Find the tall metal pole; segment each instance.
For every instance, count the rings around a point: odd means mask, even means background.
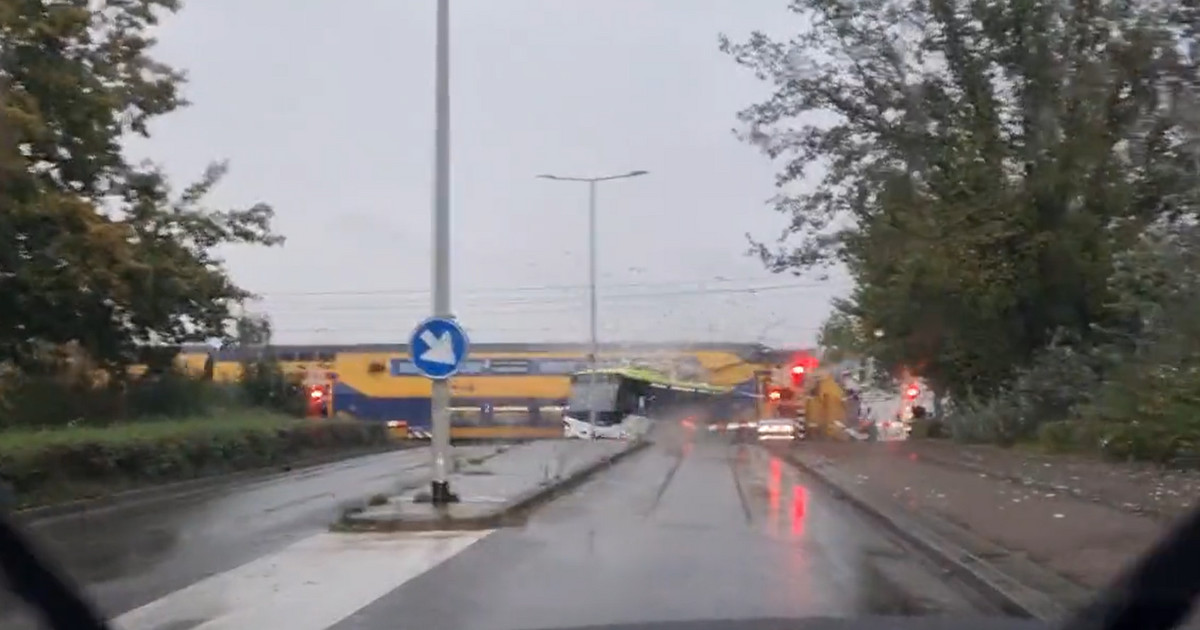
[[[588,421],[591,439],[597,438],[597,413],[595,402],[590,398],[596,396],[596,389],[599,379],[597,372],[598,366],[597,292],[597,210],[596,206],[597,184],[601,182],[642,176],[649,173],[644,170],[636,170],[623,174],[599,177],[567,177],[549,174],[538,175],[539,178],[562,181],[587,182],[589,189],[588,218],[589,260],[589,306],[590,312],[589,323],[590,331],[588,364],[590,372],[589,387],[592,393],[589,397]]]
[[[589,389],[593,392],[591,396],[596,396],[598,360],[597,293],[597,215],[596,201],[597,180],[589,180],[588,184],[589,194],[588,217],[589,227],[589,271],[590,345],[589,366],[591,373]],[[597,439],[597,412],[595,404],[589,404],[589,424],[591,428],[591,439]]]
[[[437,0],[435,92],[435,174],[434,178],[432,300],[433,312],[436,317],[451,317],[450,294],[450,120],[449,43],[450,31],[449,0]],[[450,435],[450,390],[448,379],[435,379],[432,383],[431,402],[433,477],[431,484],[431,501],[436,504],[445,504],[457,500],[449,488],[448,461],[451,456]]]

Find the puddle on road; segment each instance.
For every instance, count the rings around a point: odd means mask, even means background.
[[[85,529],[89,524],[86,520],[74,524],[68,535],[56,531],[54,536],[43,535],[41,539],[51,558],[61,558],[66,570],[78,579],[88,582],[100,582],[119,578],[138,573],[162,562],[177,548],[182,534],[174,525],[140,528],[118,534],[101,535],[100,531],[89,531]]]
[[[921,616],[943,612],[938,606],[917,596],[891,577],[885,566],[886,562],[895,562],[895,559],[869,554],[863,554],[859,576],[859,609],[865,614],[899,616]]]
[[[857,572],[859,583],[857,608],[864,614],[907,616],[948,615],[995,616],[1004,614],[958,581],[951,578],[909,550],[889,546],[866,549],[858,561],[860,566]]]

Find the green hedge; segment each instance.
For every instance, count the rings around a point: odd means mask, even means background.
[[[0,432],[0,481],[14,491],[20,506],[96,496],[131,487],[185,480],[203,476],[278,465],[318,455],[387,444],[390,435],[383,424],[346,420],[304,420],[263,412],[244,412],[225,416],[49,430]]]
[[[110,424],[145,420],[182,419],[221,414],[228,410],[254,408],[299,417],[306,416],[307,396],[299,375],[286,373],[273,357],[266,355],[261,360],[244,362],[242,377],[236,382],[215,382],[209,378],[172,369],[115,377],[99,378],[102,372],[82,359],[83,365],[47,365],[27,372],[0,364],[0,431],[71,427],[102,427]]]

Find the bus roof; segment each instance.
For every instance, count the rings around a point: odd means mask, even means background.
[[[614,375],[674,389],[706,392],[716,394],[732,392],[734,388],[711,385],[706,383],[692,382],[674,379],[653,369],[641,367],[616,367],[576,372],[573,376],[579,376],[594,373],[600,375]]]

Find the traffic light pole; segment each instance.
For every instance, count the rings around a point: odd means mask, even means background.
[[[450,161],[449,0],[438,0],[436,21],[435,90],[435,164],[433,218],[432,304],[435,317],[452,317],[450,301]],[[451,456],[450,433],[450,389],[448,378],[432,380],[431,407],[433,474],[431,485],[431,502],[437,506],[455,502],[459,498],[450,490],[448,462]]]

